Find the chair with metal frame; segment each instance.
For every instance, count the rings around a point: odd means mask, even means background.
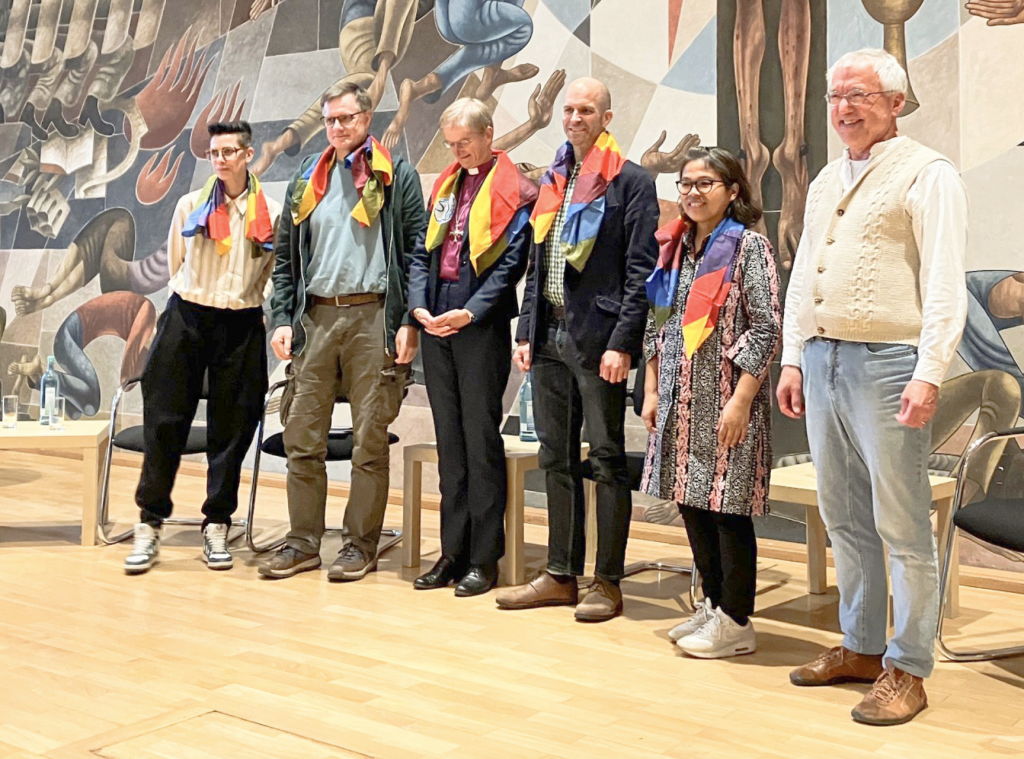
[[[282,432],[277,432],[265,438],[265,428],[268,415],[279,411],[282,398],[274,395],[285,388],[290,380],[286,379],[274,383],[268,390],[261,419],[257,429],[255,455],[252,472],[248,511],[245,523],[245,535],[248,548],[255,553],[263,553],[276,549],[284,544],[285,540],[281,539],[260,545],[255,542],[253,535],[255,508],[261,459],[263,454],[281,458],[286,458]],[[329,433],[326,458],[327,462],[351,461],[353,450],[352,429],[348,427],[330,429]],[[401,542],[402,530],[384,528],[381,533],[386,539],[379,543],[377,552],[378,556]],[[399,442],[399,437],[389,431],[388,435],[389,445],[393,445]],[[327,532],[342,532],[342,527],[328,527]],[[347,403],[346,399],[339,394],[335,403]]]
[[[984,447],[991,444],[999,444],[1024,435],[1024,426],[1007,430],[988,433],[977,440],[967,449],[958,475],[948,532],[940,585],[940,605],[936,636],[939,649],[946,658],[955,662],[976,662],[1024,654],[1024,646],[982,650],[955,650],[948,645],[943,635],[947,589],[951,576],[951,566],[956,536],[961,534],[991,551],[1013,561],[1024,562],[1024,498],[986,497],[969,504],[963,505],[964,488],[972,458]]]
[[[110,431],[102,478],[102,487],[97,518],[97,536],[103,544],[110,545],[122,542],[133,535],[131,530],[112,536],[109,515],[110,474],[114,449],[126,450],[138,453],[144,453],[144,426],[134,425],[117,431],[118,414],[124,395],[142,380],[140,376],[124,381],[116,391],[111,405]],[[182,455],[208,453],[207,425],[193,423]],[[163,521],[167,525],[190,526],[201,526],[204,519],[192,517],[172,517]],[[199,400],[208,400],[209,394],[208,374],[204,376]],[[232,526],[248,530],[246,521],[233,520]],[[244,533],[237,533],[228,539],[234,541]]]

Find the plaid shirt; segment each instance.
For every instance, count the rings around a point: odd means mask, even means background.
[[[566,186],[564,198],[546,239],[545,256],[544,262],[545,268],[545,277],[543,294],[548,303],[554,306],[564,306],[564,276],[566,261],[565,257],[561,250],[560,242],[567,212],[582,163],[578,162],[575,166]]]

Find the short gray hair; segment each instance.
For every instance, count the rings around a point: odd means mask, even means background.
[[[879,78],[881,86],[884,90],[900,93],[906,95],[909,87],[907,74],[897,58],[885,50],[876,48],[864,48],[859,50],[847,53],[840,57],[827,71],[827,87],[831,90],[833,75],[837,69],[862,63],[870,63]]]
[[[439,122],[439,128],[443,130],[448,127],[461,127],[482,133],[489,127],[494,126],[491,111],[485,103],[475,98],[459,98],[452,103],[441,115]]]
[[[321,109],[330,102],[339,99],[348,95],[353,95],[360,111],[365,112],[371,112],[373,109],[373,103],[371,98],[365,89],[356,83],[350,82],[337,84],[328,89],[321,97]]]

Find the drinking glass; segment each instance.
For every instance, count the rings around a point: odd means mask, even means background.
[[[17,427],[17,420],[19,404],[19,396],[15,395],[9,395],[2,398],[2,424],[3,428],[13,429]]]
[[[64,430],[65,398],[59,396],[55,398],[49,420],[49,430],[56,431]]]

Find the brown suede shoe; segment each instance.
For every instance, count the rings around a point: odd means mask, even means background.
[[[822,686],[853,682],[874,683],[883,672],[882,655],[872,655],[860,654],[838,646],[821,655],[812,661],[790,672],[790,679],[793,684],[799,686]]]
[[[621,590],[618,585],[607,581],[601,578],[596,578],[583,600],[577,607],[575,613],[575,621],[586,622],[598,622],[610,620],[622,614],[623,604]]]
[[[560,582],[547,572],[544,572],[528,584],[508,589],[496,595],[496,602],[499,608],[509,610],[516,610],[552,606],[575,606],[578,601],[578,584],[576,578],[571,578],[566,582]]]
[[[289,578],[301,572],[316,570],[321,566],[321,560],[319,554],[306,554],[290,546],[285,545],[258,566],[258,573],[263,576],[276,579]]]
[[[851,712],[853,719],[860,723],[879,726],[899,725],[908,722],[928,706],[922,678],[912,675],[890,664],[879,677],[870,691]]]

